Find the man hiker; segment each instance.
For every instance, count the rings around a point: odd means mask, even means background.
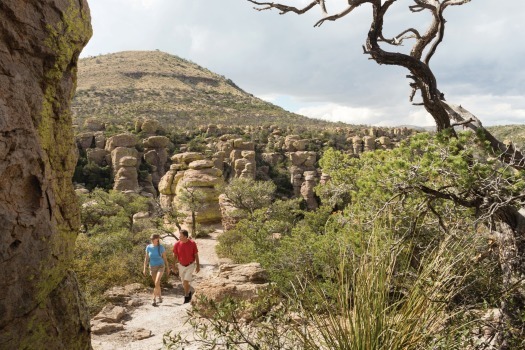
[[[178,270],[183,286],[185,295],[184,298],[184,303],[190,302],[192,297],[193,291],[191,286],[192,276],[194,270],[197,274],[200,270],[199,259],[197,246],[195,242],[189,238],[189,234],[187,230],[179,230],[179,241],[174,244],[173,251],[175,266],[174,272]]]

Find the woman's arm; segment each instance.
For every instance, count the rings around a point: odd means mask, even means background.
[[[149,262],[149,257],[147,251],[145,254],[144,262],[143,271],[143,275],[146,276],[146,268]]]

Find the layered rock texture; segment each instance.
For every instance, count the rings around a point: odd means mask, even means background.
[[[171,159],[173,162],[169,170],[162,178],[159,183],[160,201],[162,207],[166,210],[175,209],[179,212],[189,214],[189,207],[195,204],[196,223],[216,223],[221,221],[221,213],[219,205],[219,187],[224,184],[223,174],[221,170],[216,168],[212,160],[205,160],[203,156],[199,153],[193,152],[188,152],[174,155]],[[195,194],[199,197],[198,203],[188,203],[188,198]]]
[[[0,5],[0,349],[90,349],[89,318],[74,275],[68,268],[71,260],[79,221],[76,199],[71,180],[76,161],[75,147],[71,125],[70,101],[75,87],[77,61],[81,50],[91,36],[89,9],[85,0],[1,0]]]
[[[199,296],[202,296],[209,300],[218,302],[227,297],[234,298],[240,300],[251,300],[255,298],[261,290],[268,287],[268,276],[266,271],[261,267],[259,263],[249,263],[247,264],[224,264],[219,267],[219,272],[217,276],[211,279],[202,282],[197,292]]]

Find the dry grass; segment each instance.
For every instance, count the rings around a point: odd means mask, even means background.
[[[79,64],[77,93],[73,101],[74,123],[81,128],[85,119],[89,117],[96,117],[125,129],[131,127],[137,117],[157,118],[166,128],[175,127],[192,128],[210,123],[229,125],[260,125],[264,123],[287,125],[327,125],[331,123],[314,120],[285,111],[281,108],[259,99],[237,87],[232,81],[184,59],[158,51],[129,51],[81,59]]]

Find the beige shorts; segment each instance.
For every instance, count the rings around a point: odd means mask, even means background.
[[[178,263],[178,270],[181,281],[187,281],[191,282],[193,273],[196,267],[195,261],[186,267]]]
[[[158,265],[156,266],[150,266],[150,274],[151,276],[155,276],[156,274],[160,272],[163,273],[165,270],[165,266],[163,265]]]

